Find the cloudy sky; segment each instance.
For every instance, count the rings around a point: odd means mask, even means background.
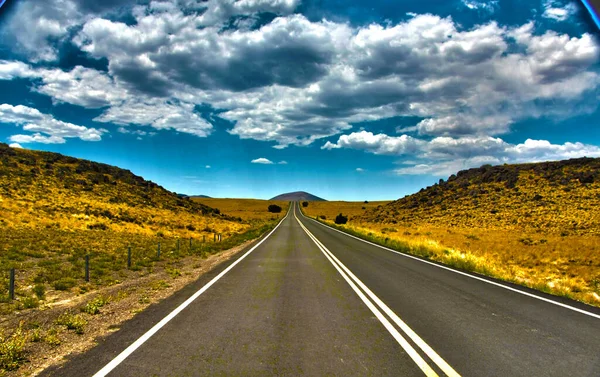
[[[0,140],[15,147],[52,151],[120,166],[177,192],[224,197],[270,197],[286,191],[304,190],[329,199],[358,200],[395,199],[465,168],[497,164],[600,156],[600,31],[583,3],[563,0],[353,0],[24,0],[8,1],[0,10]]]

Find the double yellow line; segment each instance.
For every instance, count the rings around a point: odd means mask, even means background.
[[[439,369],[448,377],[459,377],[461,376],[401,319],[358,278],[324,245],[305,227],[296,215],[296,208],[294,205],[294,216],[302,228],[313,241],[325,256],[365,304],[411,358],[424,373],[428,377],[440,376],[397,329],[383,313],[384,313],[404,332]]]

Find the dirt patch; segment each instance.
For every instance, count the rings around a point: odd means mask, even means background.
[[[27,360],[17,370],[5,372],[0,369],[0,377],[35,376],[48,367],[64,363],[67,356],[88,350],[97,344],[100,339],[119,329],[121,324],[142,311],[150,305],[168,297],[241,251],[253,241],[248,241],[243,244],[204,259],[198,256],[186,257],[157,269],[147,276],[125,281],[119,284],[77,296],[63,299],[40,308],[20,312],[0,318],[0,333],[9,334],[16,333],[25,338],[24,356]]]

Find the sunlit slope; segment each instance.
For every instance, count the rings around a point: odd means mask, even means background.
[[[52,153],[10,148],[5,144],[0,144],[0,229],[59,230],[73,231],[82,230],[105,230],[155,236],[160,235],[198,236],[203,231],[213,230],[223,232],[232,232],[247,227],[237,220],[191,199],[182,198],[154,183],[123,169],[107,165]]]
[[[364,215],[358,217],[354,220],[375,223],[406,225],[426,223],[431,225],[466,228],[494,228],[506,230],[524,230],[561,235],[600,235],[600,159],[580,158],[562,161],[500,166],[487,166],[461,171],[440,182],[417,193],[392,202],[386,205],[366,211]]]

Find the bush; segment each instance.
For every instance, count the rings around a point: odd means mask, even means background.
[[[0,331],[0,372],[5,371],[17,370],[21,364],[26,360],[25,349],[26,335],[22,330],[20,326],[11,336],[6,336]]]
[[[79,315],[74,315],[69,312],[65,312],[56,320],[56,324],[65,326],[68,330],[74,330],[76,334],[84,334],[84,326],[88,323],[85,319]]]
[[[55,281],[53,285],[55,290],[61,291],[65,291],[68,290],[73,287],[78,283],[75,279],[66,277]]]
[[[346,224],[348,220],[347,216],[343,216],[341,213],[336,216],[335,221],[336,224]]]
[[[268,206],[268,211],[274,213],[280,213],[282,210],[283,209],[279,206],[274,204]]]
[[[307,207],[308,206],[308,202],[307,201],[303,201],[302,204],[303,207]]]
[[[102,296],[98,296],[92,300],[80,309],[83,312],[92,315],[99,314],[100,312],[100,308],[107,304],[108,302],[108,298]]]
[[[324,215],[320,215],[319,218],[325,220],[326,218],[326,216]]]

